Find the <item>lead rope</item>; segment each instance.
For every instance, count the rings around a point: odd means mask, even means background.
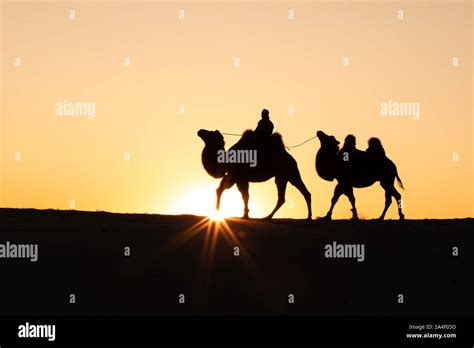
[[[295,148],[301,146],[310,141],[316,138],[318,136],[314,136],[314,137],[308,139],[301,143],[297,145],[291,146],[286,146],[284,147],[290,151],[291,148]],[[237,136],[241,136],[241,134],[229,133],[220,133],[224,135]]]
[[[287,145],[286,147],[289,151],[291,148],[295,148],[301,146],[310,141],[316,138],[318,136],[314,136],[314,137],[308,139],[301,143],[297,145],[291,146],[288,147]]]

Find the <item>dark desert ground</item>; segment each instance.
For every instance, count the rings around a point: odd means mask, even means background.
[[[100,315],[119,314],[128,315],[221,314],[376,315],[468,315],[474,312],[473,287],[474,219],[383,221],[337,221],[276,219],[272,221],[227,219],[227,223],[235,236],[234,240],[219,225],[215,247],[205,228],[182,243],[177,243],[188,229],[205,218],[188,215],[174,216],[160,215],[24,209],[0,209],[1,243],[39,243],[39,257],[37,262],[21,259],[3,259],[1,266],[0,308],[3,315],[19,314],[64,315],[83,314]],[[354,259],[329,259],[324,257],[324,246],[334,242],[365,244],[365,261],[359,263]],[[76,304],[69,303],[69,294],[76,294]],[[240,256],[234,256],[234,248],[240,243]],[[452,256],[453,246],[459,247],[459,256]],[[404,294],[404,304],[397,303],[398,294]],[[185,303],[178,303],[179,294],[185,294]],[[294,294],[294,303],[288,304],[288,294]],[[128,246],[132,255],[124,256],[124,248]]]

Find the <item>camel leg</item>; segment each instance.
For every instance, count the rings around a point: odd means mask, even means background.
[[[401,196],[399,192],[393,187],[391,191],[392,196],[394,197],[397,203],[398,209],[399,219],[402,220],[404,219],[404,215],[402,211],[402,205]]]
[[[349,200],[351,204],[352,208],[353,217],[351,218],[354,220],[358,220],[358,216],[357,211],[355,204],[355,198],[352,187],[349,187],[346,191],[345,193]]]
[[[343,186],[339,183],[338,183],[335,188],[335,190],[333,196],[331,200],[331,206],[329,210],[324,218],[330,220],[332,216],[333,209],[339,198],[344,192]]]
[[[221,181],[219,186],[216,190],[216,194],[217,198],[216,203],[216,210],[219,210],[220,208],[220,202],[223,191],[233,186],[235,182],[231,176],[227,174],[228,175],[225,175]]]
[[[383,211],[380,217],[379,216],[379,220],[383,220],[390,205],[391,205],[392,197],[392,193],[390,188],[386,186],[382,185],[385,191],[385,206]]]
[[[241,193],[244,204],[244,213],[243,217],[244,219],[248,219],[249,217],[248,200],[249,202],[249,183],[247,182],[237,182],[237,186],[239,190]]]
[[[298,174],[296,178],[294,178],[290,179],[290,183],[294,186],[300,191],[303,196],[305,200],[307,205],[308,213],[307,219],[310,220],[312,219],[311,195],[311,194],[307,189],[302,180],[299,173],[296,174]]]
[[[288,180],[286,178],[276,177],[275,182],[277,186],[278,194],[278,200],[274,209],[265,219],[271,219],[274,215],[285,202],[285,198],[286,188]]]

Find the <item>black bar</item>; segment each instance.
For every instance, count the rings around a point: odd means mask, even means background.
[[[142,316],[138,317],[128,316],[18,316],[4,317],[0,318],[0,347],[5,348],[17,344],[48,344],[163,344],[230,343],[287,344],[302,343],[373,344],[377,343],[392,344],[425,344],[430,346],[435,344],[456,345],[463,344],[471,347],[474,340],[474,324],[473,317],[361,317],[357,316],[337,317],[293,316],[180,316]],[[54,342],[49,342],[47,338],[18,338],[18,326],[26,323],[40,325],[55,324],[56,336]],[[407,338],[407,333],[419,333],[424,334],[428,332],[456,334],[456,338]],[[432,330],[408,330],[408,325],[433,325]],[[434,329],[434,325],[456,325],[456,329]]]

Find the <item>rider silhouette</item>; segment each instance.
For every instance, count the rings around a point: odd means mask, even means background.
[[[270,138],[273,132],[274,124],[270,121],[269,116],[269,112],[267,109],[263,109],[261,113],[261,119],[258,123],[257,127],[254,132],[255,135],[257,139],[257,141],[262,140],[264,141]]]
[[[350,134],[346,136],[343,147],[340,149],[340,153],[343,155],[346,153],[350,156],[352,153],[356,151],[356,139],[354,135]]]
[[[368,148],[366,149],[366,153],[368,156],[368,163],[373,169],[377,174],[379,171],[387,157],[386,156],[385,151],[380,140],[374,137],[369,139],[368,144]]]
[[[366,153],[370,156],[375,160],[382,160],[386,157],[384,148],[383,147],[380,140],[377,138],[370,138],[368,142],[368,149],[367,147]]]
[[[353,173],[354,168],[364,160],[364,155],[363,151],[356,149],[356,139],[354,135],[350,134],[346,136],[343,147],[339,150],[338,155],[339,162],[340,167],[346,175],[353,176],[360,174],[361,173]]]

